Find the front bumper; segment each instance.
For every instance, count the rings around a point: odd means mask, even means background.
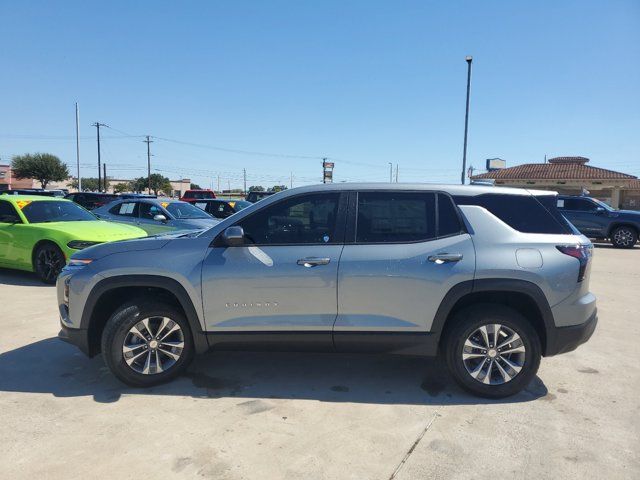
[[[70,328],[65,325],[61,322],[61,329],[58,334],[58,338],[63,341],[70,344],[74,345],[79,348],[82,352],[88,356],[91,356],[89,345],[88,330],[84,329],[80,329]]]
[[[547,332],[547,346],[545,356],[550,356],[569,352],[574,350],[580,345],[588,341],[594,333],[598,319],[597,314],[597,310],[594,310],[590,317],[582,324],[563,327],[557,327]]]

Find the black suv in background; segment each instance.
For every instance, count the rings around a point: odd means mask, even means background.
[[[640,212],[614,209],[605,203],[589,197],[581,196],[558,196],[558,210],[585,236],[596,239],[609,239],[615,248],[633,248],[638,239],[638,235],[640,231]]]
[[[118,195],[105,193],[83,192],[67,194],[64,198],[73,201],[88,210],[92,210],[118,199]]]

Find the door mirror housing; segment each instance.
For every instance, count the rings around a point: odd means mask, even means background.
[[[595,211],[597,215],[598,214],[601,215],[605,213],[606,211],[606,209],[604,207],[598,206]]]
[[[222,238],[225,245],[231,247],[236,246],[240,246],[244,245],[245,241],[244,231],[242,227],[238,226],[232,226],[225,229],[222,235]]]
[[[167,221],[167,219],[165,215],[161,214],[156,214],[155,216],[154,214],[153,220],[156,221],[164,223],[168,222]]]

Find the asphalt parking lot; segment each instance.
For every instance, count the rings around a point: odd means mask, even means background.
[[[537,379],[523,393],[503,401],[488,401],[469,396],[456,387],[435,361],[396,357],[317,354],[211,353],[196,360],[186,376],[168,385],[146,390],[125,388],[108,373],[100,357],[89,360],[76,349],[57,340],[58,325],[54,288],[41,284],[31,275],[0,269],[0,439],[1,478],[199,478],[321,479],[514,478],[640,478],[640,247],[625,252],[603,246],[596,249],[590,285],[599,302],[599,326],[590,342],[569,354],[543,360]]]

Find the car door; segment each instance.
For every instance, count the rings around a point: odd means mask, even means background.
[[[108,213],[104,214],[98,213],[98,217],[102,219],[133,225],[138,225],[138,206],[137,202],[131,201],[124,201],[115,204],[108,209]]]
[[[143,202],[139,202],[138,211],[138,226],[146,231],[150,235],[155,235],[167,232],[171,230],[175,229],[170,214],[160,206],[152,202],[141,201]],[[155,220],[155,215],[163,215],[166,220],[164,221]]]
[[[606,224],[608,220],[607,212],[603,210],[598,211],[599,205],[587,198],[558,198],[558,208],[567,219],[582,233],[586,235],[602,236],[606,235]]]
[[[475,252],[472,241],[450,196],[446,194],[426,191],[361,191],[351,195],[347,233],[338,271],[338,314],[334,328],[334,342],[338,350],[350,351],[359,349],[416,353],[424,353],[434,317],[446,293],[457,284],[473,279],[475,267]]]
[[[236,225],[244,229],[246,244],[235,247],[215,246],[210,248],[203,263],[202,286],[206,326],[209,331],[230,335],[225,338],[233,339],[240,333],[258,333],[253,339],[295,342],[294,347],[332,348],[331,334],[337,311],[337,271],[343,245],[344,217],[346,194],[328,192],[296,195],[266,206],[237,221]],[[214,336],[214,340],[220,342],[226,337]]]
[[[13,263],[15,252],[14,252],[17,234],[20,230],[15,227],[23,222],[14,207],[9,201],[0,200],[0,265],[8,265]]]

